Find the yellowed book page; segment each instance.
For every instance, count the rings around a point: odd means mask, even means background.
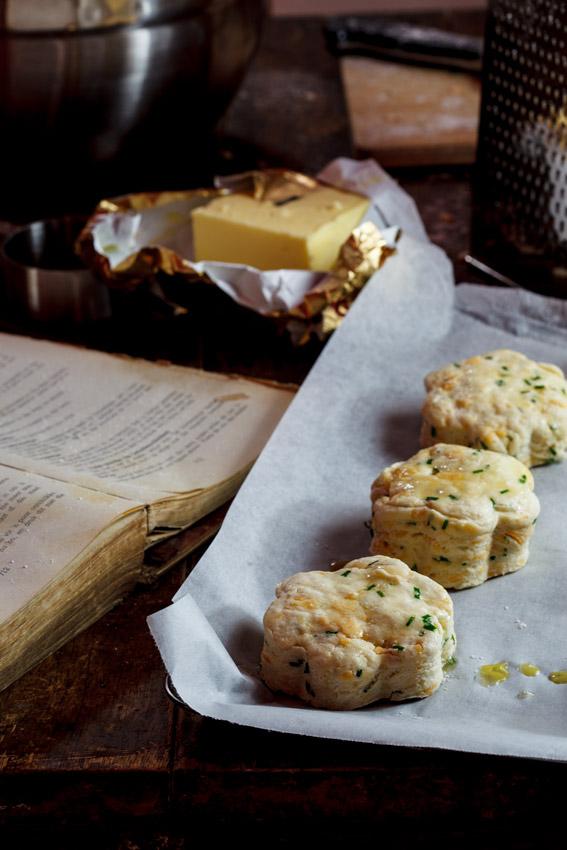
[[[127,498],[149,502],[173,493],[186,493],[204,489],[230,477],[254,461],[292,399],[294,392],[242,379],[187,368],[119,357],[59,344],[0,334],[0,462],[5,464]]]
[[[9,618],[51,581],[69,562],[79,554],[107,527],[122,515],[140,507],[126,500],[7,467],[0,468],[0,623]]]

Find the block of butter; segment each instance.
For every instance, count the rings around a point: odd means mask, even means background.
[[[195,261],[203,260],[244,264],[263,270],[284,268],[329,271],[336,261],[341,247],[362,219],[370,203],[367,197],[319,184],[307,194],[278,201],[255,198],[251,195],[237,192],[215,198],[206,205],[196,208],[192,214]]]

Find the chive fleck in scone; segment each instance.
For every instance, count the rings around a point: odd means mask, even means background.
[[[539,510],[539,502],[533,491],[533,477],[528,468],[516,459],[506,455],[457,445],[438,444],[422,450],[406,462],[396,463],[385,469],[374,483],[371,493],[373,534],[371,552],[399,558],[412,568],[434,579],[445,587],[464,588],[480,584],[488,578],[515,571],[524,565],[528,558],[528,545]]]
[[[507,350],[498,350],[448,365],[425,376],[427,395],[422,409],[423,421],[420,444],[425,447],[437,442],[461,444],[509,454],[531,467],[563,460],[567,457],[567,382],[558,366],[533,361],[518,352]]]
[[[261,676],[271,689],[300,697],[314,706],[332,709],[354,709],[381,699],[401,700],[428,696],[440,685],[444,677],[443,666],[452,656],[455,646],[452,602],[447,592],[434,581],[413,572],[399,560],[381,556],[356,559],[334,572],[306,572],[293,575],[276,588],[276,598],[264,616],[265,640],[261,658]]]

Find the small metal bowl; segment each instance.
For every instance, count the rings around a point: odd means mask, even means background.
[[[164,686],[167,696],[179,707],[186,710],[190,710],[190,707],[182,699],[176,689],[173,683],[171,676],[167,674],[165,679]]]
[[[5,283],[5,307],[8,315],[40,321],[62,321],[83,322],[108,317],[111,311],[110,294],[105,284],[93,275],[73,252],[73,243],[86,219],[80,217],[69,216],[60,218],[33,222],[14,231],[5,240],[0,249],[0,262],[3,268]]]

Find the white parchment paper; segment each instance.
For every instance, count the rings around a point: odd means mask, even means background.
[[[567,668],[567,463],[533,469],[542,511],[532,539],[529,563],[517,573],[491,580],[480,587],[453,592],[458,662],[437,692],[425,700],[402,703],[378,703],[357,711],[335,712],[313,709],[297,700],[270,693],[257,676],[263,635],[262,618],[278,582],[297,571],[327,568],[331,562],[369,554],[370,484],[385,466],[417,452],[425,373],[452,361],[505,346],[567,369],[567,305],[517,290],[465,285],[455,288],[449,261],[437,247],[404,234],[397,255],[389,259],[362,292],[338,331],[333,335],[236,498],[218,536],[177,595],[173,605],[150,618],[150,626],[180,697],[196,711],[211,717],[283,732],[388,744],[440,748],[567,761],[567,686],[550,682],[548,673]],[[476,679],[479,666],[504,661],[510,663],[510,679],[492,688],[482,687]],[[539,666],[542,674],[528,679],[517,669],[524,661]],[[533,696],[517,698],[528,690]]]

